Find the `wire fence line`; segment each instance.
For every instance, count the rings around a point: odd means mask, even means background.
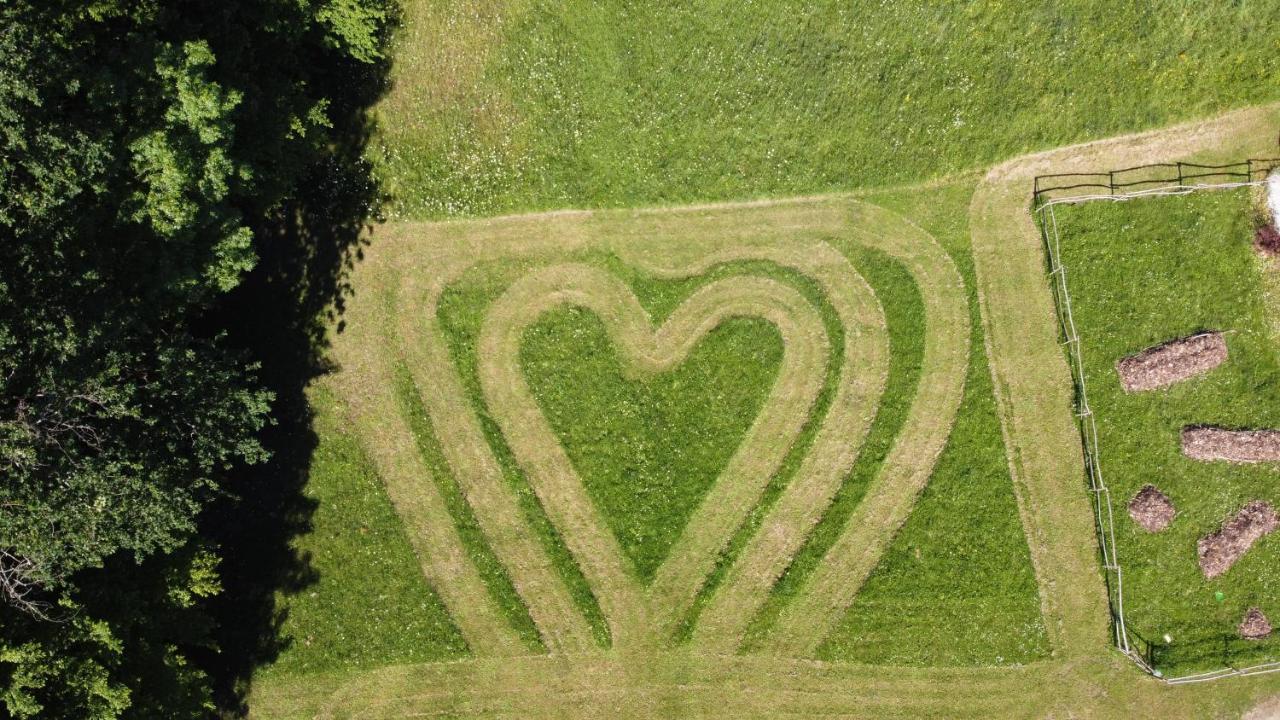
[[[1073,380],[1076,422],[1082,440],[1084,460],[1102,561],[1114,636],[1117,648],[1148,674],[1170,685],[1205,682],[1224,678],[1280,672],[1280,661],[1271,661],[1244,667],[1223,667],[1215,670],[1176,677],[1166,677],[1154,665],[1154,644],[1133,632],[1125,619],[1123,569],[1117,553],[1114,525],[1114,505],[1102,471],[1097,425],[1088,398],[1080,336],[1074,321],[1066,268],[1061,259],[1061,242],[1054,206],[1099,201],[1123,202],[1153,196],[1182,195],[1200,191],[1223,190],[1262,185],[1270,173],[1280,167],[1280,159],[1263,159],[1218,166],[1166,163],[1141,166],[1108,173],[1078,173],[1037,176],[1033,193],[1033,204],[1049,264],[1048,273],[1061,333]],[[1179,171],[1174,179],[1130,181],[1122,174],[1138,170],[1172,167]],[[1184,173],[1188,166],[1196,168],[1228,169],[1232,171],[1218,174],[1227,182],[1186,184],[1187,179],[1202,179],[1214,173]],[[1054,184],[1058,178],[1109,177],[1107,184],[1081,182],[1064,185]],[[1049,193],[1105,187],[1108,193],[1084,192],[1050,199]],[[1115,192],[1120,188],[1158,182],[1163,184],[1147,189]],[[1139,642],[1147,645],[1146,654],[1139,651]],[[1121,173],[1122,183],[1113,181]],[[1243,172],[1234,172],[1235,167],[1243,167]]]

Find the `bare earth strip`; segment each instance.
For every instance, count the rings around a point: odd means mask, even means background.
[[[862,245],[880,250],[903,263],[919,288],[925,308],[925,344],[920,381],[907,419],[881,469],[836,540],[796,598],[782,613],[767,645],[775,653],[794,656],[810,656],[843,615],[900,527],[905,522],[947,441],[962,398],[968,362],[970,335],[969,309],[964,282],[947,252],[927,233],[886,210],[874,206],[854,204],[851,231]]]
[[[664,603],[649,611],[643,589],[629,572],[618,545],[593,504],[526,384],[517,357],[524,330],[546,311],[562,303],[588,308],[600,317],[633,373],[668,371],[684,359],[700,339],[730,316],[757,316],[772,322],[781,333],[786,348],[778,378],[762,412],[689,523],[706,542],[679,544],[659,571],[665,585],[688,585],[684,594],[691,598],[701,580],[699,558],[712,557],[746,515],[797,436],[821,387],[828,344],[822,320],[802,296],[778,282],[759,278],[732,278],[711,283],[695,293],[656,331],[631,290],[611,275],[586,265],[558,265],[533,273],[514,284],[493,306],[482,330],[479,349],[481,378],[487,402],[540,498],[595,588],[618,645],[641,641],[652,630],[651,615],[672,610]],[[672,574],[667,567],[684,569]]]
[[[442,289],[466,266],[455,262],[451,273],[448,265],[432,273],[406,272],[397,312],[404,352],[424,404],[433,419],[440,446],[495,555],[500,559],[549,649],[569,651],[586,649],[594,645],[589,624],[574,602],[540,542],[526,522],[515,495],[491,453],[454,366],[437,319],[437,305]],[[429,286],[422,288],[423,280],[431,278]]]
[[[441,494],[416,449],[412,432],[390,393],[394,387],[389,358],[384,352],[369,352],[367,348],[384,348],[387,338],[379,332],[383,324],[366,305],[350,308],[348,316],[349,328],[340,342],[335,343],[334,356],[345,369],[341,381],[332,384],[346,401],[359,434],[373,458],[390,497],[405,527],[426,578],[442,599],[473,652],[482,655],[509,655],[523,651],[522,643],[506,621],[465,552]]]
[[[1186,159],[1208,152],[1256,154],[1274,138],[1275,105],[1234,112],[1206,121],[1038,153],[1001,164],[989,172],[974,195],[970,209],[970,227],[987,348],[1017,497],[1041,588],[1042,608],[1054,654],[1064,657],[1103,652],[1107,645],[1107,601],[1099,575],[1094,527],[1083,484],[1082,451],[1072,418],[1072,382],[1058,338],[1040,235],[1030,213],[1029,190],[1036,174],[1097,171],[1148,163]]]

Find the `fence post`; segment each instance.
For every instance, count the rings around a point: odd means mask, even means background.
[[[1252,159],[1247,159],[1246,161],[1247,171],[1246,182],[1252,182],[1252,177],[1253,173],[1252,166]]]
[[[1181,161],[1177,161],[1178,183],[1179,187],[1183,186],[1183,164]]]
[[[1114,171],[1109,171],[1108,175],[1109,177],[1109,181],[1108,183],[1110,194],[1115,195]]]

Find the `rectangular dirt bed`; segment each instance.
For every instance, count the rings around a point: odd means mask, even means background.
[[[1280,430],[1231,430],[1209,427],[1185,428],[1182,433],[1182,451],[1188,458],[1205,461],[1224,461],[1238,463],[1280,462]]]
[[[1131,393],[1165,387],[1209,371],[1223,363],[1228,358],[1228,349],[1222,334],[1217,332],[1206,332],[1167,342],[1122,359],[1116,365],[1124,390]]]

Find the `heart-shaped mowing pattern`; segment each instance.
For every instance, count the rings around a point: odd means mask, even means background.
[[[752,507],[801,430],[824,381],[830,344],[821,317],[802,295],[783,284],[763,278],[736,277],[715,281],[696,291],[657,329],[628,287],[611,274],[588,265],[568,264],[546,268],[521,278],[494,303],[485,319],[478,346],[479,372],[484,398],[543,506],[579,562],[609,620],[616,641],[631,644],[653,638],[656,625],[664,625],[690,601],[721,549]],[[611,532],[526,382],[518,357],[526,330],[548,312],[564,306],[585,308],[601,320],[632,377],[660,373],[679,367],[704,337],[733,317],[759,317],[776,327],[786,349],[769,396],[722,471],[677,537],[667,558],[659,564],[647,590],[634,577],[615,535]]]
[[[525,331],[519,359],[530,387],[583,484],[643,582],[648,584],[715,479],[721,474],[759,412],[777,376],[784,349],[777,329],[760,318],[731,317],[702,338],[679,366],[665,372],[635,376],[612,343],[601,318],[580,307],[566,306],[549,311]]]

